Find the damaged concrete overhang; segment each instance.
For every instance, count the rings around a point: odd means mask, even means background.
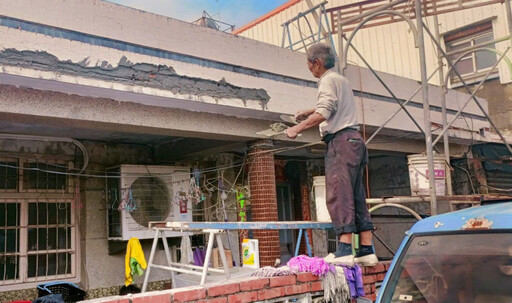
[[[88,97],[101,98],[105,98],[114,100],[139,103],[145,105],[172,108],[185,108],[191,111],[206,112],[231,116],[250,118],[256,118],[274,121],[279,121],[280,113],[276,113],[254,109],[240,108],[231,106],[197,102],[191,105],[190,101],[181,99],[165,97],[129,91],[124,91],[100,87],[96,87],[59,81],[28,77],[3,73],[0,73],[0,84],[3,84],[36,89],[44,91],[52,91]]]
[[[144,63],[133,63],[123,56],[115,68],[105,60],[99,65],[89,67],[85,58],[82,62],[60,61],[57,57],[46,52],[20,51],[13,49],[6,49],[0,52],[0,64],[4,73],[0,73],[0,83],[5,84],[93,97],[107,98],[120,101],[136,102],[147,105],[182,109],[251,118],[257,118],[269,120],[279,120],[280,113],[274,113],[264,110],[271,99],[265,89],[248,88],[236,86],[226,82],[223,78],[219,81],[178,75],[172,67],[163,65],[155,65]],[[47,79],[43,76],[33,77],[11,74],[13,67],[17,70],[25,69],[26,74],[28,69],[38,72],[52,73],[74,77],[90,78],[108,83],[130,85],[132,90],[125,90],[66,82],[64,79],[55,80]],[[172,93],[177,97],[161,96],[150,93],[144,93],[144,88],[152,88]],[[220,104],[221,99],[233,99],[240,100],[244,103],[244,107],[240,107]],[[259,109],[247,107],[247,102],[257,102]],[[203,97],[214,99],[215,103],[205,102]],[[187,96],[187,98],[177,98],[179,96]],[[195,99],[201,102],[189,102]]]
[[[93,140],[113,142],[148,144],[157,144],[178,138],[194,138],[212,140],[216,140],[221,143],[229,141],[244,142],[260,138],[256,133],[268,127],[270,121],[256,118],[229,117],[225,115],[190,111],[178,108],[170,108],[144,105],[133,102],[117,102],[107,98],[92,98],[51,91],[44,91],[37,89],[7,85],[0,85],[0,105],[1,115],[0,128],[2,132],[39,135],[46,136],[59,136],[70,137],[83,140]],[[318,130],[312,130],[303,135],[298,143],[315,141],[319,140]],[[205,148],[212,148],[212,144],[205,143]],[[284,139],[284,135],[280,135],[276,140]]]

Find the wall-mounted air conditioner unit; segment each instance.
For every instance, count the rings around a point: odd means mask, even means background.
[[[187,198],[189,193],[190,169],[186,167],[130,165],[122,165],[107,170],[107,179],[108,204],[107,212],[108,240],[128,240],[132,237],[143,239],[153,238],[156,233],[148,228],[148,221],[165,221],[174,222],[179,221],[188,222],[192,221],[192,212],[190,203]],[[166,236],[171,237],[175,234],[168,232]],[[174,236],[179,236],[177,232]]]

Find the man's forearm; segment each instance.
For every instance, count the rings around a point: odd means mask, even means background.
[[[308,118],[297,125],[295,126],[295,130],[298,134],[310,128],[317,126],[324,121],[325,121],[325,118],[321,115],[317,113],[314,112],[314,109],[312,114],[310,114]]]
[[[313,114],[315,112],[316,108],[312,108],[312,109],[305,110],[305,111],[307,114],[309,116]]]
[[[296,119],[296,121],[301,122],[305,120],[311,115],[315,112],[315,108],[313,108],[311,109],[303,110],[296,113],[295,117]]]

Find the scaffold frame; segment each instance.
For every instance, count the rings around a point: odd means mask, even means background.
[[[504,136],[475,96],[476,92],[488,78],[502,60],[507,63],[512,75],[512,64],[507,55],[512,46],[512,14],[510,0],[465,1],[463,2],[454,0],[446,1],[441,5],[439,0],[397,0],[393,1],[385,0],[369,0],[328,9],[324,12],[331,15],[331,26],[324,27],[318,15],[313,13],[313,17],[318,24],[318,31],[323,33],[315,42],[326,40],[336,49],[331,35],[337,34],[338,42],[337,52],[339,72],[344,74],[347,67],[347,56],[349,49],[353,50],[391,96],[400,106],[366,141],[367,145],[402,109],[416,126],[425,139],[425,147],[428,165],[429,197],[430,208],[432,215],[437,214],[437,198],[435,185],[433,151],[437,150],[436,145],[443,138],[445,160],[450,163],[449,139],[447,131],[453,123],[460,115],[469,102],[473,100],[508,150],[512,156],[512,148]],[[399,100],[385,82],[366,60],[351,41],[360,29],[387,24],[401,21],[407,22],[414,37],[415,45],[418,50],[421,73],[421,84],[409,99],[404,102]],[[497,3],[505,6],[508,29],[508,35],[491,41],[448,53],[442,47],[440,43],[439,25],[437,15]],[[460,74],[455,68],[455,64],[466,55],[478,51],[495,51],[500,57],[494,65],[486,74],[472,91]],[[433,76],[437,73],[440,80],[442,116],[442,130],[434,141],[432,136],[428,90],[428,82]],[[469,95],[468,99],[448,123],[445,95],[447,91],[447,80],[452,73],[459,79],[461,85]],[[425,46],[425,33],[434,44],[437,54],[438,65],[435,71],[427,78]],[[424,123],[423,128],[407,110],[405,106],[420,90],[422,94],[423,112]],[[511,44],[503,53],[486,47],[493,43],[501,42],[509,40]],[[310,0],[306,0],[310,9],[287,22],[296,21],[315,11],[319,7],[312,5]],[[434,34],[423,21],[423,16],[434,16]],[[452,197],[451,173],[447,169],[447,195]],[[448,71],[445,75],[443,59],[448,63]],[[289,28],[283,25],[283,46],[285,29],[288,29],[288,38],[290,35]],[[343,15],[342,10],[352,9],[348,14]],[[458,55],[456,60],[450,59],[454,55]],[[302,43],[304,50],[309,45]],[[406,202],[407,198],[402,198],[400,202]],[[344,33],[350,33],[348,39]],[[299,40],[294,45],[301,44]],[[326,6],[324,1],[321,6]]]

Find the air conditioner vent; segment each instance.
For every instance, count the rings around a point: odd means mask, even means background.
[[[147,229],[149,221],[184,222],[192,222],[192,215],[190,203],[187,199],[177,199],[176,194],[180,197],[185,196],[189,192],[190,172],[189,167],[130,165],[122,165],[108,170],[109,176],[119,175],[121,179],[107,178],[107,187],[109,200],[109,206],[107,210],[108,235],[109,240],[128,240],[132,237],[143,239],[154,238],[154,230]],[[169,231],[167,237],[178,236]]]
[[[163,180],[157,177],[144,177],[136,179],[132,184],[131,189],[133,198],[136,202],[136,209],[130,212],[130,213],[135,222],[142,226],[148,226],[148,222],[153,221],[164,221],[168,219],[172,204],[168,202],[172,200],[173,195]]]

